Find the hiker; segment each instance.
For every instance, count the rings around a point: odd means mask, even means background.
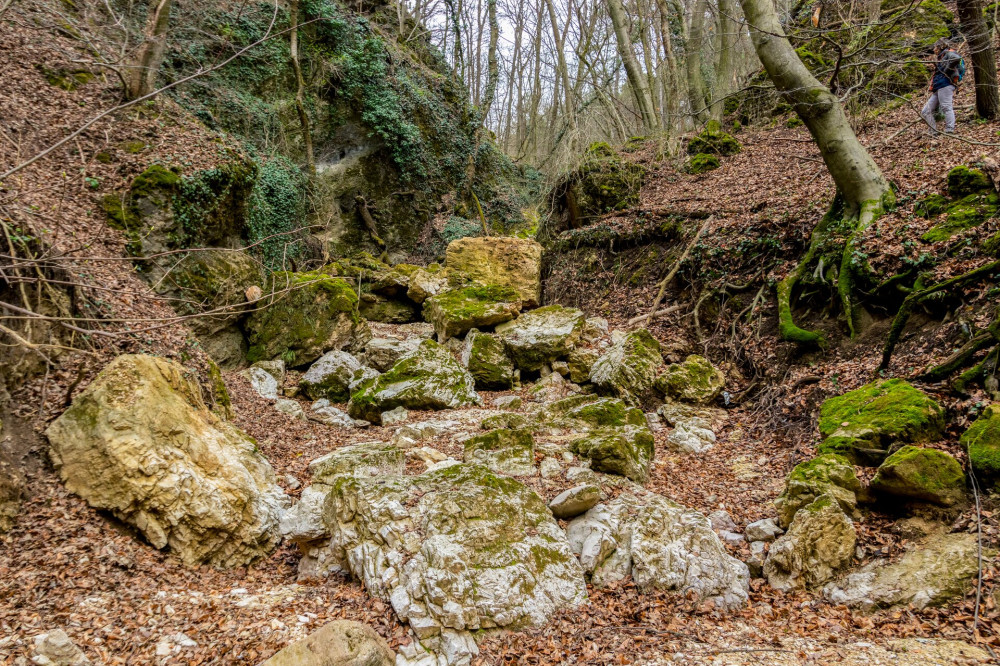
[[[934,73],[928,89],[931,94],[920,113],[922,117],[934,133],[938,132],[934,113],[939,111],[945,116],[945,133],[953,133],[955,128],[955,116],[953,106],[953,98],[958,86],[964,75],[964,60],[950,45],[949,40],[941,39],[934,44],[934,53],[936,58]]]

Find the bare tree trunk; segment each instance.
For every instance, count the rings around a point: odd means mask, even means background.
[[[552,0],[545,0],[550,18],[555,46],[558,71],[558,75],[561,79],[565,98],[564,107],[567,123],[571,128],[575,126],[574,109],[572,94],[573,89],[570,83],[568,68],[564,51],[564,31],[560,31],[555,8]]]
[[[791,274],[778,284],[779,328],[783,338],[800,342],[823,342],[820,334],[799,328],[793,323],[790,302],[793,288],[836,227],[849,235],[842,254],[838,287],[851,335],[855,332],[855,304],[853,296],[855,238],[887,208],[895,204],[894,195],[882,173],[855,135],[838,99],[809,72],[789,42],[777,17],[771,0],[740,0],[746,18],[749,23],[754,47],[776,89],[792,106],[809,130],[837,187],[838,195],[832,208],[813,232],[807,254]]]
[[[156,89],[155,82],[166,53],[166,37],[172,0],[151,0],[146,25],[144,31],[144,41],[133,63],[128,79],[126,93],[127,99],[136,99],[150,93]]]
[[[665,58],[667,63],[668,78],[664,87],[666,100],[667,127],[672,128],[677,121],[681,91],[677,64],[672,42],[672,28],[669,22],[669,8],[666,0],[657,0],[660,17],[660,34],[663,45]]]
[[[990,119],[996,118],[1000,109],[1000,95],[998,95],[997,69],[993,48],[983,12],[982,0],[957,0],[957,7],[962,29],[969,43],[975,85],[976,111],[981,118]]]
[[[621,58],[641,116],[644,127],[648,130],[653,131],[657,129],[657,119],[648,84],[648,80],[641,70],[635,57],[629,32],[625,12],[621,0],[607,0],[607,6],[614,30],[619,54]]]
[[[296,80],[296,95],[295,100],[297,112],[302,130],[307,169],[309,176],[315,176],[316,169],[310,121],[304,103],[304,96],[305,84],[301,68],[298,49],[298,18],[299,0],[289,0],[289,14],[290,30],[289,34],[290,46],[290,59]]]
[[[739,25],[734,19],[737,5],[733,0],[718,0],[719,17],[717,21],[720,39],[719,58],[716,71],[716,85],[712,95],[713,99],[711,110],[711,116],[717,120],[721,120],[723,114],[725,98],[732,90],[735,65],[735,49],[738,35]]]
[[[698,123],[704,123],[709,117],[704,79],[702,71],[702,51],[704,39],[704,24],[707,7],[707,0],[695,0],[690,23],[689,35],[685,47],[685,63],[691,114]]]

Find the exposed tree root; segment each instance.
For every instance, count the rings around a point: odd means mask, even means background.
[[[957,351],[951,355],[942,363],[929,369],[918,378],[923,381],[934,382],[943,380],[967,364],[975,354],[1000,342],[1000,319],[995,319],[986,330],[971,339]]]

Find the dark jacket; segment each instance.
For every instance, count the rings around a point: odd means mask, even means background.
[[[936,91],[949,86],[957,86],[958,82],[958,72],[961,56],[955,51],[951,49],[945,49],[938,56],[931,87],[931,91]]]

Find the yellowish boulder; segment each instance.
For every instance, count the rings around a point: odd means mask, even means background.
[[[446,265],[449,271],[463,273],[475,281],[484,284],[512,287],[517,290],[524,308],[538,307],[541,301],[542,246],[534,240],[510,237],[466,237],[451,242],[446,249]]]
[[[206,409],[198,382],[180,364],[166,359],[143,355],[122,355],[112,361],[47,430],[53,462],[68,490],[137,528],[156,549],[168,547],[187,565],[244,566],[271,553],[280,540],[278,524],[288,499],[277,485],[274,472],[252,438]]]
[[[395,662],[395,655],[389,647],[385,640],[370,627],[362,623],[345,620],[337,620],[325,625],[305,638],[289,645],[264,662],[261,666],[392,666]]]

